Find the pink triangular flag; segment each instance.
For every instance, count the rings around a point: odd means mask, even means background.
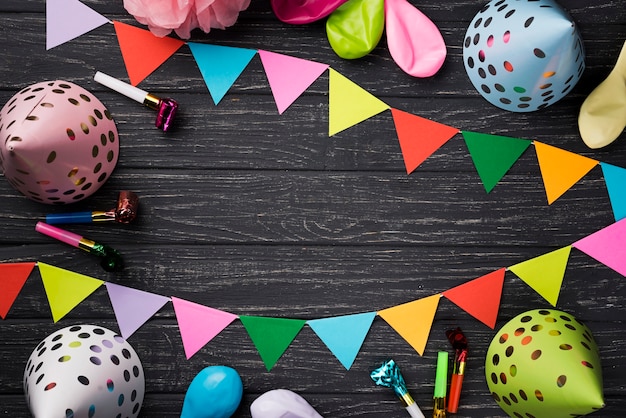
[[[48,50],[78,37],[106,23],[111,21],[77,0],[46,0],[46,49]]]
[[[278,110],[280,115],[315,81],[319,78],[324,71],[329,67],[328,65],[286,55],[260,50],[258,52],[268,79]]]
[[[174,297],[172,297],[172,301],[175,311],[186,357],[189,359],[198,351],[239,316],[233,314],[198,304]]]
[[[170,299],[167,297],[107,282],[106,286],[114,311],[122,337],[127,339],[165,305]]]
[[[626,218],[617,222],[576,242],[571,245],[624,276],[626,276]]]

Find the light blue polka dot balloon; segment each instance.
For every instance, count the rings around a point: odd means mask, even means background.
[[[225,366],[208,366],[197,374],[192,381],[187,391],[182,408],[181,418],[229,418],[235,413],[241,401],[243,393],[243,385],[240,377],[235,369]]]
[[[463,58],[466,71],[473,85],[484,98],[495,106],[514,112],[529,112],[545,108],[563,98],[578,82],[585,68],[583,43],[575,24],[569,15],[553,0],[491,0],[473,19],[466,33],[463,46]]]

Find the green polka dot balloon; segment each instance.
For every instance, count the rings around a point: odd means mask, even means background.
[[[553,418],[582,416],[600,409],[604,406],[601,366],[599,352],[595,341],[588,327],[569,314],[558,310],[540,309],[523,313],[514,318],[501,328],[490,344],[485,361],[485,371],[487,383],[493,397],[499,405],[509,416],[519,418]]]

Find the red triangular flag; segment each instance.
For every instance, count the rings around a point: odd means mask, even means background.
[[[26,263],[14,263],[0,264],[0,318],[5,319],[7,314],[21,290],[33,269],[36,263],[34,262],[30,262]]]
[[[391,110],[405,164],[407,175],[412,172],[425,160],[442,146],[461,130],[396,109],[392,108]]]
[[[496,323],[500,302],[506,269],[502,268],[473,280],[443,292],[444,296],[471,315],[493,329]]]
[[[152,34],[150,31],[116,21],[113,21],[120,48],[131,84],[135,86],[143,80],[174,54],[184,43],[183,41],[169,37],[160,38]]]

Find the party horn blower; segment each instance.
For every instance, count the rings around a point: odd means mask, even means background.
[[[152,94],[108,75],[98,71],[94,77],[95,81],[131,99],[144,105],[149,108],[157,111],[157,117],[155,123],[156,127],[164,131],[168,131],[174,119],[178,108],[178,104],[174,99],[168,98],[160,98]]]
[[[446,400],[447,381],[448,363],[448,352],[438,352],[434,393],[433,400],[434,398],[433,418],[445,418],[446,416],[445,408]]]
[[[399,368],[394,361],[391,359],[386,361],[378,368],[372,371],[370,374],[371,379],[378,385],[392,388],[397,396],[403,404],[410,415],[414,418],[425,418],[425,417],[416,403],[408,392],[404,379]]]
[[[465,336],[459,327],[455,329],[446,331],[446,336],[455,350],[455,354],[451,379],[448,401],[447,411],[451,413],[456,413],[459,405],[460,395],[464,377],[467,355],[468,355],[467,340]]]
[[[119,271],[123,269],[123,260],[118,251],[110,247],[85,238],[79,235],[42,222],[37,222],[35,229],[36,231],[70,245],[83,250],[91,254],[101,257],[101,261],[100,265],[107,271]]]
[[[130,223],[136,219],[139,202],[138,196],[134,193],[130,191],[121,191],[118,196],[116,207],[107,211],[93,211],[75,212],[55,214],[50,214],[46,215],[46,223],[51,225],[64,224],[77,224],[107,222],[115,222],[125,224]]]

